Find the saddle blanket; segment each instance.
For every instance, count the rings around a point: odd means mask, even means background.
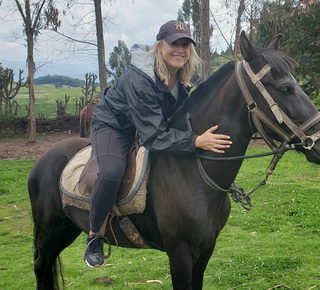
[[[80,176],[91,156],[92,147],[88,146],[79,152],[71,159],[62,172],[60,179],[60,190],[61,190],[63,206],[71,206],[79,208],[83,210],[89,211],[90,203],[90,196],[82,194],[79,189]],[[117,205],[122,214],[127,215],[136,213],[137,214],[141,214],[145,209],[147,189],[146,189],[148,177],[150,169],[149,155],[149,151],[143,147],[140,147],[136,157],[136,171],[133,183],[127,196],[117,201]]]

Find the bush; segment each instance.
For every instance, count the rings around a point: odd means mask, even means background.
[[[319,111],[320,109],[320,90],[319,90],[312,92],[310,96],[310,98],[314,104],[315,104]]]

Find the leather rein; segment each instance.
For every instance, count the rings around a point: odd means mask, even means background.
[[[249,122],[251,126],[250,115],[258,132],[272,151],[268,153],[253,155],[225,157],[213,157],[200,154],[196,155],[198,167],[202,177],[209,186],[215,190],[225,193],[231,192],[234,202],[240,202],[243,208],[249,210],[252,206],[250,195],[262,185],[265,185],[268,178],[273,172],[277,164],[286,151],[296,149],[303,147],[304,149],[311,150],[315,144],[320,138],[320,130],[310,136],[305,134],[305,132],[320,121],[320,111],[299,127],[294,124],[291,119],[287,116],[273,99],[260,80],[271,70],[271,66],[267,64],[255,75],[247,61],[243,61],[236,63],[235,73],[238,84],[246,101],[249,115]],[[242,188],[233,183],[229,189],[224,189],[217,185],[206,173],[201,163],[201,159],[205,159],[215,161],[228,161],[267,156],[274,155],[274,156],[266,170],[266,175],[263,181],[256,187],[247,194],[246,194]],[[279,124],[277,124],[273,121],[262,111],[258,107],[245,83],[241,68],[243,67],[253,83],[265,99]],[[262,124],[265,124],[282,138],[283,142],[278,146],[275,143],[266,133]],[[188,129],[192,132],[191,120],[188,112],[186,118]],[[283,122],[291,131],[289,135],[279,125]],[[297,136],[302,143],[288,144]]]

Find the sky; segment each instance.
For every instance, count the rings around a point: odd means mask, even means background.
[[[125,41],[129,49],[135,43],[152,45],[161,25],[170,20],[177,18],[178,11],[184,0],[103,0],[102,14],[105,18],[104,25],[104,33],[106,60],[108,62],[109,55],[117,45],[119,40]],[[52,32],[42,31],[41,35],[39,35],[34,56],[37,68],[35,78],[46,75],[65,75],[77,78],[84,79],[85,72],[99,74],[95,46],[86,46],[90,48],[86,52],[80,44],[72,45],[62,37]],[[0,7],[0,61],[3,67],[13,68],[16,75],[18,75],[19,69],[23,69],[25,77],[27,72],[26,61],[26,42],[22,32],[21,16],[16,10],[7,6],[10,1],[4,1]],[[92,0],[82,0],[85,5],[73,6],[74,18],[67,13],[67,18],[63,18],[60,31],[69,36],[77,39],[85,37],[87,42],[96,41],[94,27],[91,23],[94,19]],[[231,38],[231,31],[235,24],[234,19],[221,12],[223,8],[215,1],[211,1],[211,10],[224,33]],[[220,51],[226,49],[227,45],[225,40],[221,36],[219,30],[215,28],[211,43],[212,48]],[[72,30],[70,24],[79,24],[83,24]]]

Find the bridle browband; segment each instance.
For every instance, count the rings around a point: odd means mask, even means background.
[[[234,201],[241,202],[242,207],[246,209],[251,209],[252,205],[250,195],[262,185],[266,184],[268,178],[274,170],[277,164],[286,151],[303,147],[308,150],[312,150],[314,143],[320,139],[320,130],[309,136],[304,133],[320,121],[320,111],[300,126],[296,126],[288,116],[283,111],[273,99],[260,80],[271,70],[271,66],[267,63],[256,75],[252,70],[248,62],[244,61],[236,63],[235,73],[238,84],[246,101],[249,114],[249,122],[251,117],[258,132],[272,151],[268,153],[245,156],[221,157],[212,157],[200,154],[196,154],[197,164],[202,177],[209,186],[215,190],[225,193],[230,192]],[[233,183],[229,189],[224,189],[219,186],[208,176],[203,167],[200,159],[205,159],[215,161],[227,161],[266,156],[275,155],[266,170],[266,175],[263,181],[246,195],[242,188]],[[273,121],[262,111],[258,107],[245,83],[241,69],[242,65],[253,83],[265,99],[279,124],[283,123],[291,130],[290,134],[286,133],[280,126]],[[266,125],[281,137],[283,138],[283,142],[278,147],[274,142],[266,133],[262,124]],[[186,117],[188,128],[191,132],[192,129],[189,112]],[[297,136],[302,143],[288,144]],[[310,145],[306,144],[309,139],[312,143]]]

